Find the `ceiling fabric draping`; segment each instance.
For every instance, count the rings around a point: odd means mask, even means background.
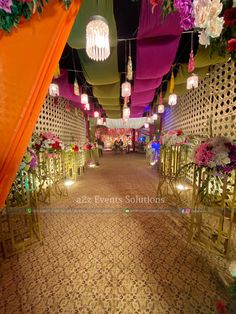
[[[141,9],[137,39],[137,50],[136,73],[134,81],[133,92],[131,98],[131,115],[135,117],[143,114],[144,109],[153,99],[157,87],[161,84],[162,78],[170,69],[175,57],[182,31],[180,27],[180,20],[178,12],[169,15],[163,20],[162,9],[162,2],[160,1],[155,8],[154,13],[152,13],[150,1],[142,0]]]
[[[62,4],[57,0],[52,0],[46,6],[41,19],[39,19],[38,14],[33,15],[31,19],[19,25],[18,29],[14,30],[9,34],[5,34],[0,31],[1,42],[0,55],[0,78],[0,97],[1,101],[0,116],[0,132],[1,136],[0,153],[0,208],[3,206],[24,154],[33,132],[35,125],[48,90],[48,87],[51,81],[80,6],[80,0],[72,1],[70,8],[67,11]]]
[[[113,98],[113,102],[112,103],[116,109],[116,113],[113,112],[112,116],[120,117],[120,105],[119,101],[120,91],[120,76],[118,70],[117,43],[117,33],[115,20],[113,10],[113,1],[107,0],[103,0],[99,1],[95,0],[84,1],[79,12],[68,42],[71,47],[77,49],[82,68],[87,82],[93,86],[93,91],[94,95],[107,113],[106,109],[106,105],[111,105],[108,99]],[[85,50],[86,44],[85,40],[86,36],[85,29],[90,17],[97,14],[103,16],[107,20],[109,25],[111,53],[108,59],[102,62],[97,62],[89,59]]]
[[[81,9],[77,16],[71,32],[68,40],[68,44],[72,47],[76,49],[86,49],[86,26],[91,16],[96,15],[100,15],[106,18],[109,26],[110,40],[110,46],[113,47],[117,46],[117,36],[116,23],[113,14],[113,1],[109,0],[87,0],[82,2]]]
[[[209,48],[205,48],[204,46],[199,46],[199,48],[195,56],[195,68],[194,72],[197,76],[198,74],[199,80],[200,80],[204,79],[209,69],[209,66],[214,64],[226,62],[229,56],[221,57],[217,54],[213,54],[211,57],[210,53]],[[186,64],[180,64],[177,75],[176,75],[175,79],[175,83],[174,92],[177,96],[181,96],[187,93],[186,83],[187,79],[190,75],[188,71],[188,65]],[[168,82],[167,89],[167,90],[163,99],[163,100],[166,104],[168,102],[169,92],[169,84]]]
[[[117,128],[129,128],[138,129],[142,127],[146,121],[147,119],[146,117],[142,117],[140,118],[131,118],[126,122],[125,123],[123,119],[113,119],[107,118],[106,121],[107,127],[112,129]]]

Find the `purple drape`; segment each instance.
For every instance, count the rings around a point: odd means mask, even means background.
[[[169,15],[164,19],[162,15],[162,5],[161,0],[155,8],[154,13],[152,13],[150,2],[146,0],[142,0],[138,34],[137,37],[137,45],[136,72],[134,80],[134,85],[132,90],[131,103],[131,116],[136,117],[142,115],[144,109],[153,99],[156,88],[160,86],[163,75],[169,72],[171,66],[175,58],[175,57],[181,35],[180,20],[178,12]]]

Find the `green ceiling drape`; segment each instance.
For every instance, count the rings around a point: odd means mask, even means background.
[[[106,109],[106,105],[112,106],[112,109],[117,109],[116,115],[120,116],[120,106],[119,102],[120,92],[120,76],[118,70],[117,43],[117,35],[116,24],[113,11],[113,1],[109,0],[84,0],[71,32],[68,42],[70,46],[77,49],[83,72],[87,82],[93,86],[93,93],[103,107],[107,114],[107,115],[115,112]],[[97,62],[90,59],[88,57],[85,50],[86,44],[85,37],[86,39],[86,26],[91,16],[95,15],[101,15],[108,21],[110,36],[110,41],[111,53],[108,59],[102,62]]]
[[[68,44],[72,47],[76,49],[86,49],[86,26],[91,16],[96,15],[100,15],[106,18],[109,26],[110,38],[110,46],[113,47],[117,46],[117,36],[116,25],[115,20],[113,14],[113,1],[109,0],[83,0],[81,7],[74,24],[68,40]]]
[[[103,85],[115,83],[119,81],[118,65],[117,60],[117,47],[111,49],[111,53],[108,59],[104,61],[100,62],[97,62],[90,59],[87,55],[86,51],[83,49],[78,50],[78,52],[80,60],[84,73],[84,75],[88,83],[92,85]]]
[[[210,53],[209,48],[205,48],[204,46],[199,46],[199,48],[196,55],[195,56],[195,68],[194,73],[198,75],[199,79],[200,80],[204,79],[209,69],[209,65],[214,65],[218,63],[223,63],[227,61],[228,57],[229,56],[223,57],[221,57],[216,54],[210,56]],[[174,93],[180,96],[184,95],[188,91],[186,88],[186,83],[187,79],[190,75],[188,72],[188,65],[186,64],[180,64],[178,72],[175,78],[175,84]],[[168,81],[167,90],[163,98],[164,103],[168,102],[169,92],[169,83]]]

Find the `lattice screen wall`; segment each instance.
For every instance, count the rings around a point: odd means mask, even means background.
[[[212,135],[217,136],[221,135],[236,140],[236,93],[235,64],[231,61],[224,64],[212,66],[208,76],[200,82],[198,89],[193,89],[178,99],[178,104],[173,107],[167,106],[163,119],[163,129],[167,131],[171,129],[181,129],[187,133],[198,135],[210,135],[210,125],[212,125]],[[212,118],[212,123],[209,122]]]
[[[35,133],[40,133],[44,131],[51,131],[55,134],[58,135],[65,144],[76,143],[83,144],[86,140],[86,128],[84,119],[83,114],[79,109],[74,109],[73,105],[70,108],[70,112],[66,111],[65,107],[67,102],[68,101],[60,97],[58,99],[58,104],[56,107],[54,103],[54,98],[48,95],[46,98],[35,128]]]

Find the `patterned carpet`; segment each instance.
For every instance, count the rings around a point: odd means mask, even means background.
[[[143,155],[117,155],[107,154],[101,161],[101,166],[87,170],[82,178],[71,190],[68,198],[57,200],[49,207],[45,207],[41,215],[44,240],[42,244],[14,257],[1,261],[0,313],[48,313],[125,314],[164,313],[203,314],[214,313],[215,302],[219,299],[226,299],[225,289],[218,277],[218,271],[225,272],[228,266],[227,262],[215,253],[208,253],[204,249],[188,244],[188,222],[186,217],[177,210],[170,211],[161,200],[153,204],[151,197],[155,197],[156,179],[156,171],[148,166]],[[132,203],[135,198],[136,203]]]

